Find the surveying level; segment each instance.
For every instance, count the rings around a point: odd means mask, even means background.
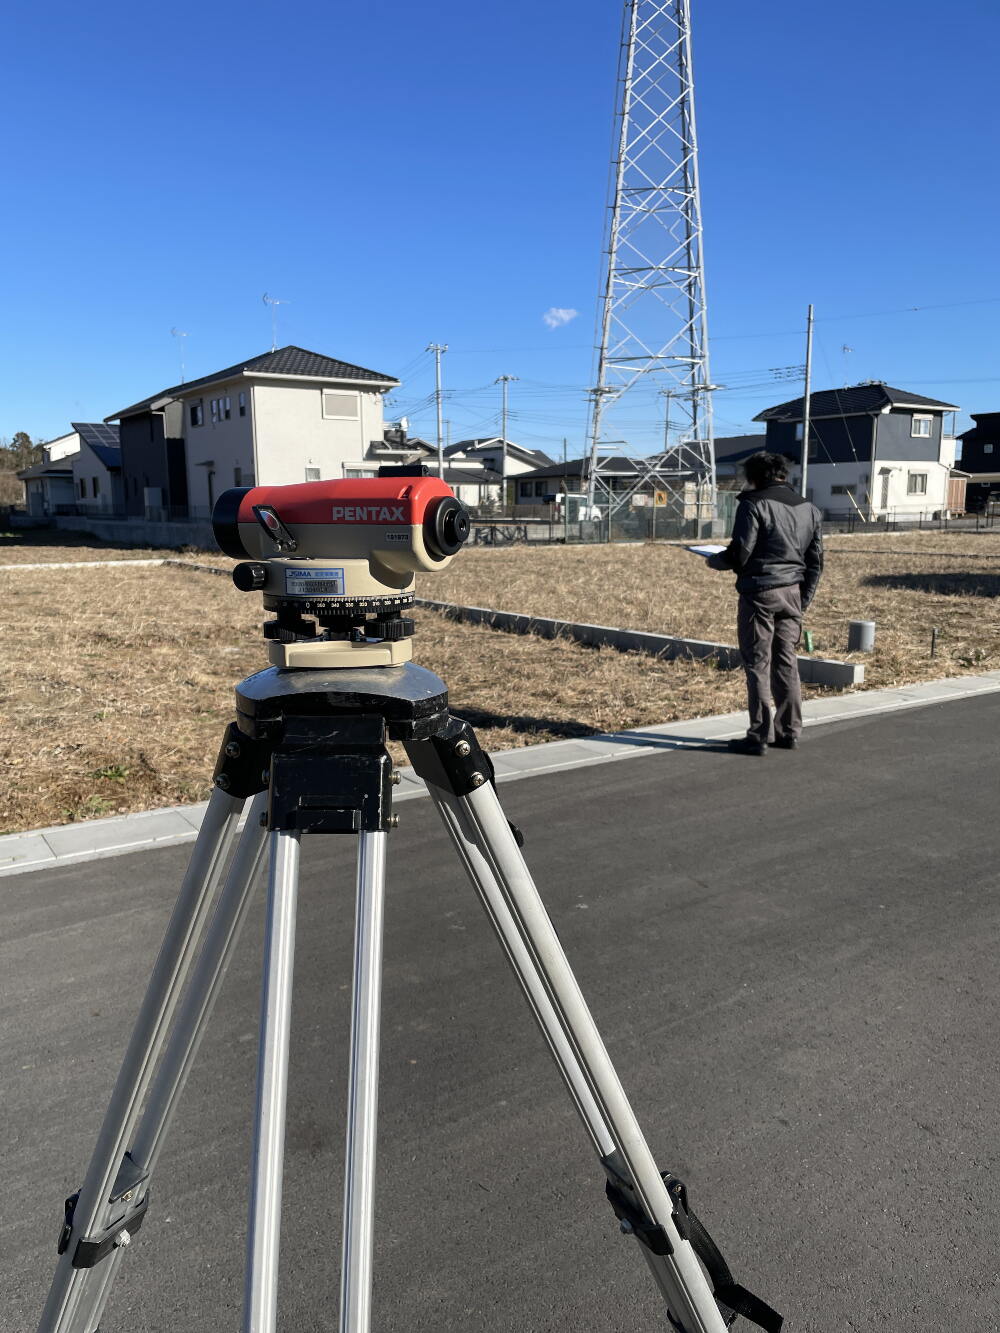
[[[391,628],[412,589],[413,572],[443,568],[468,536],[468,518],[440,480],[394,471],[377,479],[230,490],[220,498],[213,519],[223,550],[250,563],[235,570],[237,587],[257,588],[276,615],[268,645],[293,657],[250,676],[236,687],[236,718],[222,739],[212,793],[82,1186],[66,1203],[57,1267],[38,1333],[96,1333],[124,1254],[148,1213],[152,1176],[269,851],[268,888],[242,1333],[275,1333],[286,1103],[300,847],[304,835],[355,835],[358,839],[339,1325],[340,1333],[370,1333],[371,1319],[383,901],[395,771],[385,743],[399,740],[426,788],[510,963],[603,1167],[609,1200],[623,1232],[634,1237],[664,1299],[668,1324],[680,1333],[724,1333],[741,1314],[770,1333],[781,1330],[782,1317],[734,1281],[721,1255],[689,1207],[683,1183],[657,1168],[519,849],[523,840],[502,813],[491,763],[468,724],[449,712],[447,687],[439,677],[407,660],[371,666],[362,654],[390,651],[413,634]]]
[[[412,468],[384,469],[378,478],[230,489],[219,498],[213,513],[213,528],[222,551],[236,559],[251,558],[234,569],[234,582],[241,591],[262,591],[265,609],[277,614],[264,628],[270,662],[279,668],[395,665],[410,660],[413,622],[399,613],[413,605],[415,572],[434,572],[445,568],[470,535],[469,515],[444,482]]]

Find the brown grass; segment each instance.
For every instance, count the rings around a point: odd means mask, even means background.
[[[878,626],[876,652],[864,658],[868,687],[888,686],[945,675],[1000,668],[1000,535],[911,533],[834,537],[828,540],[826,568],[817,598],[806,616],[817,654],[845,660],[849,620],[874,620]],[[438,600],[734,643],[736,602],[732,576],[709,570],[701,559],[674,545],[611,546],[597,547],[546,547],[526,554],[523,548],[467,550],[443,574],[421,580],[420,594]],[[937,655],[930,658],[931,627],[939,628]]]
[[[0,794],[0,833],[206,799],[222,731],[232,716],[234,683],[266,664],[260,636],[260,600],[237,593],[227,579],[172,568],[0,571],[9,650],[0,662],[0,760],[7,778]],[[498,749],[739,707],[741,689],[739,678],[703,663],[664,663],[608,650],[594,651],[569,642],[510,637],[420,612],[416,648],[417,660],[448,680],[453,707],[470,717],[487,748]]]
[[[0,833],[206,798],[222,730],[231,717],[235,682],[266,664],[260,637],[261,603],[234,590],[228,579],[169,568],[0,571],[7,650],[0,661],[0,758],[7,780],[0,792]],[[472,720],[487,747],[495,749],[740,709],[744,699],[741,673],[720,671],[712,663],[673,662],[500,633],[420,612],[416,659],[448,680],[453,706]],[[907,536],[833,539],[821,593],[808,618],[821,653],[843,657],[849,618],[874,618],[879,626],[877,653],[867,660],[869,685],[885,685],[1000,666],[1000,603],[994,594],[1000,575],[1000,537]],[[699,559],[673,546],[468,550],[443,575],[423,580],[418,592],[429,597],[733,642],[733,579],[707,570]],[[81,544],[65,547],[29,546],[0,550],[0,564],[29,563],[126,558],[126,552]],[[938,657],[929,659],[930,625],[942,628]],[[225,557],[192,554],[199,562],[229,567]]]

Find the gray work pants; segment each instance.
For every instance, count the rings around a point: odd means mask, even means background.
[[[738,596],[738,642],[747,680],[750,723],[747,734],[750,739],[764,743],[779,737],[797,738],[801,731],[801,697],[796,651],[801,636],[802,618],[800,586],[791,585]]]

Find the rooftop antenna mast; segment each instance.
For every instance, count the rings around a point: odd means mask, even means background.
[[[271,308],[272,341],[271,350],[272,353],[277,350],[277,336],[276,313],[276,307],[282,304],[288,304],[289,301],[271,297],[265,292],[262,298],[263,303]]]
[[[175,327],[170,330],[172,336],[178,340],[180,356],[180,382],[182,385],[185,381],[185,345],[183,341],[188,335],[187,331],[182,331]]]
[[[596,383],[591,393],[591,442],[587,497],[590,506],[601,480],[599,456],[609,416],[619,418],[611,434],[628,439],[631,431],[621,401],[643,407],[643,418],[656,419],[655,392],[669,393],[673,441],[642,450],[648,456],[638,461],[637,484],[649,480],[668,493],[675,517],[714,518],[715,482],[711,395],[708,342],[691,41],[690,0],[625,0],[619,60],[616,134],[606,242],[606,275],[601,301]]]

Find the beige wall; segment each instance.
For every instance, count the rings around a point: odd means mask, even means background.
[[[287,484],[306,481],[306,468],[319,469],[319,479],[338,479],[344,476],[347,465],[362,466],[370,443],[383,437],[382,394],[377,391],[348,385],[312,383],[300,385],[256,381],[253,385],[253,407],[258,481],[263,484]],[[325,419],[322,410],[322,391],[324,387],[342,394],[358,395],[358,419]]]
[[[253,477],[253,404],[250,384],[242,379],[225,384],[214,384],[206,387],[204,391],[184,400],[184,430],[188,480],[188,502],[194,516],[206,514],[222,492],[237,484],[248,485]],[[212,423],[211,404],[213,399],[224,399],[229,396],[231,417]],[[203,425],[192,426],[190,412],[192,404],[200,401],[203,406]],[[246,417],[239,417],[239,394],[242,390],[246,395]],[[236,469],[240,469],[241,481],[236,483]],[[209,473],[211,473],[211,498],[209,487]]]

